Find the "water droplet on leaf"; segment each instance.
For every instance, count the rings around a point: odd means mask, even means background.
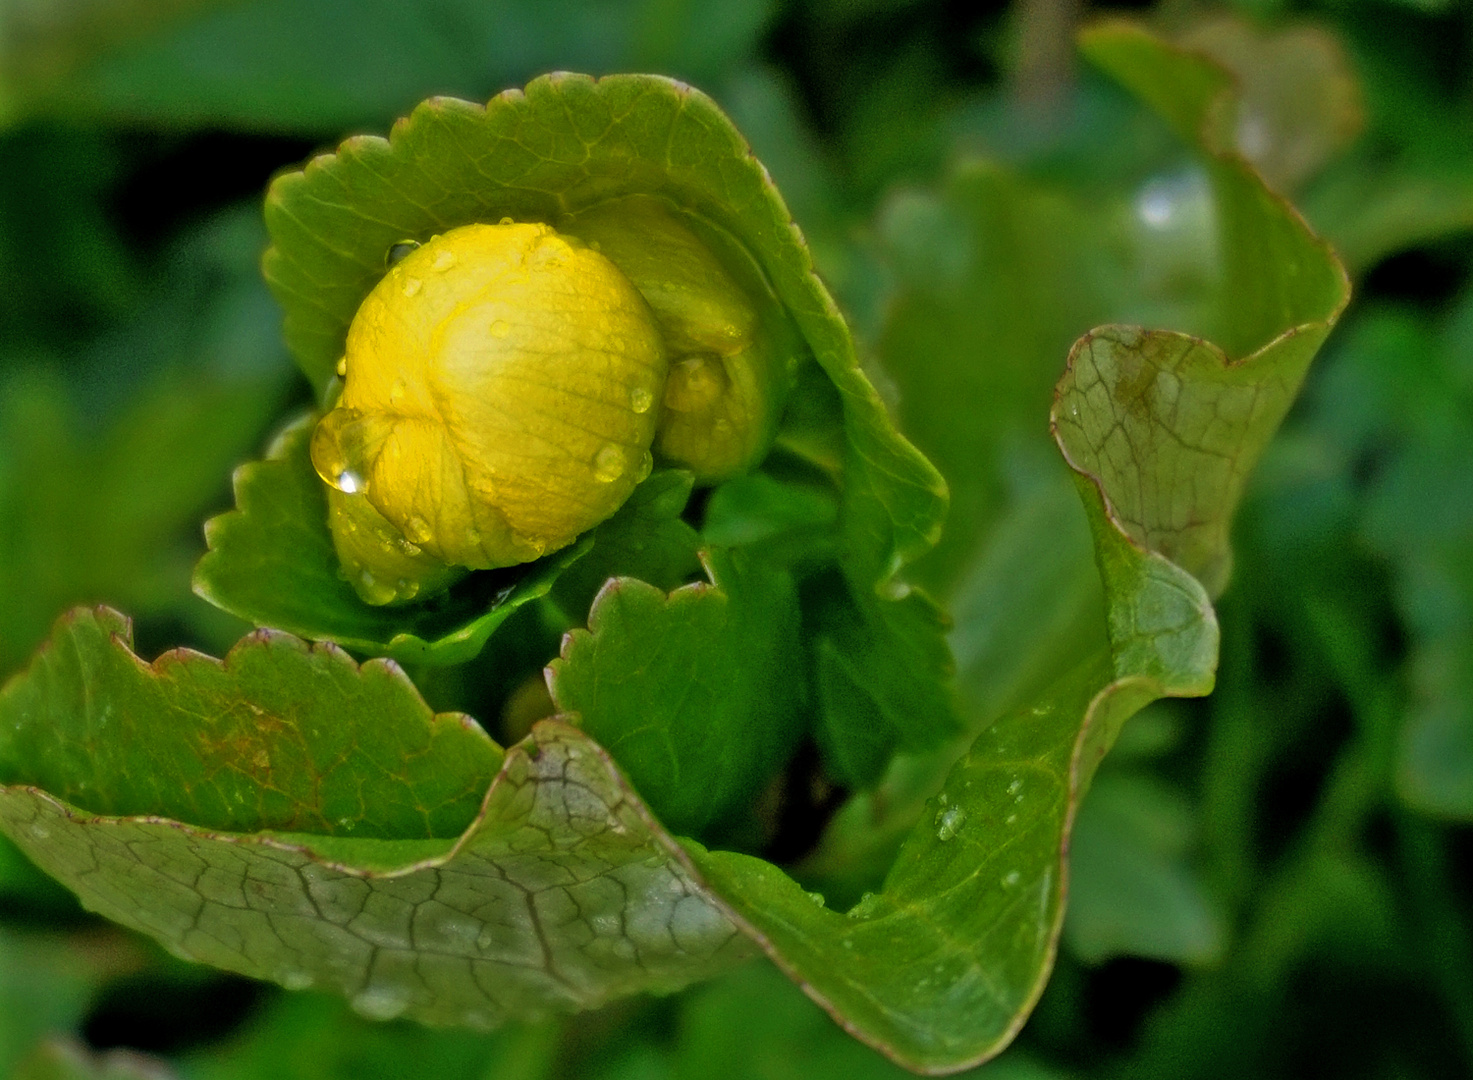
[[[408,992],[404,989],[393,987],[376,987],[370,986],[351,998],[351,1006],[356,1013],[370,1020],[387,1021],[401,1016],[408,1008],[410,1002]]]
[[[967,817],[966,811],[961,806],[952,806],[939,811],[936,816],[935,823],[937,827],[937,840],[944,842],[954,838],[966,823]]]

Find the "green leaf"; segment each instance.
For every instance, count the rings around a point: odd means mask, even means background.
[[[9,1074],[10,1080],[170,1080],[174,1075],[161,1061],[122,1050],[116,1050],[101,1054],[94,1053],[82,1046],[53,1038],[39,1046]]]
[[[946,637],[948,622],[942,610],[922,592],[906,589],[900,597],[850,596],[840,587],[819,609],[814,640],[819,711],[818,738],[826,766],[838,782],[860,789],[872,786],[897,746],[913,751],[930,749],[963,729],[952,690],[954,668]]]
[[[617,0],[592,6],[571,0],[510,0],[490,5],[471,0],[450,0],[408,6],[376,0],[316,0],[310,5],[284,0],[242,0],[204,5],[200,0],[142,0],[82,5],[84,11],[109,11],[89,28],[68,0],[28,7],[42,34],[16,34],[28,47],[0,52],[0,84],[15,82],[19,104],[59,109],[114,123],[327,135],[378,122],[439,91],[482,96],[534,72],[571,68],[607,71],[647,68],[689,79],[717,79],[750,56],[770,15],[770,0],[735,0],[713,13],[693,3],[662,0]],[[203,6],[214,8],[148,35],[137,32],[151,8],[179,12]]]
[[[82,1022],[95,995],[106,981],[140,965],[142,958],[132,943],[119,934],[105,943],[110,947],[88,947],[81,939],[54,934],[20,933],[7,927],[0,930],[0,1076],[13,1077],[16,1066],[46,1033],[74,1028]]]
[[[234,478],[237,508],[206,523],[207,551],[195,568],[194,590],[215,605],[252,622],[411,663],[458,664],[475,657],[495,631],[521,606],[546,594],[560,573],[587,550],[583,543],[526,567],[503,573],[475,574],[446,593],[406,607],[376,607],[365,603],[343,576],[327,523],[326,488],[313,469],[308,451],[314,416],[308,415],[290,425],[278,436],[265,459],[239,467]]]
[[[528,740],[510,749],[477,817],[458,841],[425,842],[217,832],[162,818],[98,816],[30,786],[0,788],[0,827],[46,870],[75,890],[89,909],[159,940],[178,956],[299,989],[315,986],[343,993],[369,1019],[409,1018],[486,1030],[509,1018],[540,1019],[554,1012],[591,1008],[632,992],[669,992],[747,955],[749,946],[595,743],[567,725],[544,721]]]
[[[66,617],[28,669],[0,691],[0,782],[37,788],[92,813],[119,817],[149,815],[185,821],[206,829],[251,832],[267,829],[345,836],[407,839],[457,836],[475,816],[486,787],[501,765],[502,752],[471,719],[457,713],[434,716],[394,663],[374,660],[360,667],[333,645],[310,646],[280,632],[260,631],[239,643],[223,661],[179,649],[148,665],[131,652],[131,625],[116,612],[79,610]]]
[[[852,1039],[770,965],[754,964],[727,975],[694,993],[685,1004],[672,1074],[673,1080],[698,1080],[719,1075],[724,1080],[903,1080],[912,1075]],[[977,1075],[982,1080],[1060,1080],[1061,1074],[1036,1064],[1021,1055],[1012,1053]]]
[[[144,614],[177,613],[194,552],[198,516],[216,499],[225,473],[258,437],[281,393],[279,379],[223,380],[198,373],[152,378],[99,433],[81,436],[88,428],[60,375],[36,372],[15,376],[0,391],[0,596],[0,673],[8,674],[38,644],[59,612],[75,602],[105,599]]]
[[[1129,717],[1160,696],[1197,696],[1211,690],[1217,658],[1217,624],[1200,573],[1219,589],[1228,570],[1227,527],[1248,471],[1292,399],[1305,367],[1346,300],[1345,275],[1331,254],[1249,170],[1208,143],[1209,167],[1224,191],[1225,284],[1244,291],[1221,305],[1233,318],[1231,340],[1250,340],[1258,351],[1235,362],[1214,346],[1175,334],[1106,327],[1079,341],[1057,390],[1053,418],[1058,445],[1078,476],[1106,592],[1111,651],[1083,662],[1036,701],[990,725],[955,766],[902,848],[882,887],[844,914],[827,909],[778,869],[748,856],[694,850],[695,862],[777,962],[860,1038],[919,1072],[948,1072],[985,1060],[1009,1042],[1042,990],[1062,922],[1069,838],[1077,809],[1098,764]],[[1192,139],[1203,131],[1222,79],[1207,64],[1130,28],[1106,27],[1086,34],[1085,46]],[[1173,97],[1178,86],[1202,92]]]
[[[388,248],[406,238],[424,239],[458,225],[510,217],[558,224],[571,214],[620,196],[659,195],[735,238],[751,254],[842,403],[844,487],[840,517],[844,567],[858,588],[872,588],[936,542],[944,509],[944,485],[925,459],[895,431],[874,388],[860,371],[851,334],[822,282],[781,198],[730,122],[705,95],[666,78],[628,74],[601,79],[558,73],[496,97],[485,107],[442,97],[426,102],[394,127],[389,138],[356,137],[301,171],[277,177],[268,196],[266,214],[273,245],[263,260],[268,281],[284,306],[287,343],[319,389],[332,377],[355,311],[383,274]]]
[[[589,615],[589,630],[573,630],[564,640],[561,657],[549,665],[549,683],[556,703],[614,755],[661,821],[676,833],[697,833],[748,802],[783,764],[805,732],[800,711],[806,687],[794,670],[794,658],[800,655],[797,597],[791,576],[745,552],[714,549],[704,555],[711,582],[684,586],[669,594],[635,579],[619,578],[604,586]]]
[[[667,591],[677,588],[700,571],[699,536],[681,517],[690,497],[694,478],[689,473],[671,470],[653,473],[612,517],[590,532],[591,549],[563,572],[554,586],[550,598],[563,612],[570,626],[584,623],[595,596],[612,577],[631,577]]]
[[[191,1080],[402,1080],[407,1077],[427,1080],[544,1080],[558,1047],[556,1025],[518,1027],[490,1035],[427,1028],[407,1023],[387,1024],[372,1022],[353,1015],[344,1001],[321,994],[280,995],[231,1039],[192,1051],[185,1058],[180,1071]]]
[[[1178,792],[1144,775],[1106,773],[1097,778],[1080,811],[1071,841],[1069,906],[1063,934],[1071,950],[1086,963],[1095,964],[1121,954],[1189,964],[1208,964],[1220,956],[1227,937],[1222,915],[1215,910],[1188,858],[1194,830],[1193,809]]]

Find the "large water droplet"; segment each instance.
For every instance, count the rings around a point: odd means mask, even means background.
[[[410,1003],[408,991],[399,987],[370,986],[354,996],[351,1000],[351,1006],[355,1012],[368,1019],[382,1021],[392,1020],[402,1015],[407,1009]]]
[[[937,828],[936,836],[939,841],[945,842],[955,837],[965,824],[967,819],[967,812],[961,806],[951,806],[938,811],[935,821]]]
[[[401,261],[412,252],[421,246],[417,240],[403,240],[392,244],[386,252],[385,261],[386,267],[391,268]]]
[[[493,337],[500,339],[507,338],[511,331],[511,326],[506,320],[500,319],[495,319],[490,326],[490,332]]]
[[[620,477],[625,471],[625,456],[622,448],[615,444],[610,443],[599,450],[594,460],[594,476],[597,481],[604,483],[611,483]]]
[[[402,290],[402,294],[406,297],[412,297],[419,293],[422,287],[422,283],[420,279],[413,277],[406,277],[403,283]]]
[[[653,405],[653,395],[647,388],[637,387],[630,392],[630,408],[637,414],[645,414]]]
[[[325,482],[346,494],[366,493],[372,464],[393,427],[392,421],[374,414],[363,414],[359,410],[339,407],[328,412],[314,429],[310,449],[314,468]]]

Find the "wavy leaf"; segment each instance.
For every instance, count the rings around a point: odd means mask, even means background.
[[[433,715],[395,663],[373,660],[359,668],[342,650],[263,630],[242,640],[223,661],[178,649],[147,665],[131,651],[132,625],[115,611],[79,609],[63,619],[28,669],[0,690],[0,783],[37,788],[97,815],[170,817],[202,828],[243,832],[271,829],[345,836],[408,839],[458,836],[474,816],[489,781],[501,766],[502,752],[469,717],[459,714]]]
[[[669,992],[745,956],[750,948],[598,747],[576,730],[549,720],[509,751],[477,817],[459,840],[419,841],[218,832],[156,817],[103,816],[83,811],[31,786],[0,788],[0,825],[47,871],[73,888],[91,910],[157,939],[183,957],[298,989],[315,986],[346,994],[358,1012],[374,1020],[406,1015],[429,1023],[489,1029],[509,1018],[534,1019],[555,1012],[597,1007],[613,998],[642,991]]]
[[[678,833],[696,833],[751,800],[789,756],[805,732],[800,710],[806,686],[793,670],[793,657],[800,654],[798,598],[791,576],[743,553],[712,551],[705,555],[710,581],[685,586],[668,594],[633,578],[611,579],[593,604],[587,630],[574,630],[564,638],[561,657],[548,666],[548,682],[559,710],[579,716],[580,726],[612,752],[665,825]]]
[[[1052,424],[1061,450],[1078,478],[1106,591],[1111,650],[1079,665],[1038,701],[990,725],[955,766],[902,848],[881,889],[843,915],[819,904],[783,872],[748,856],[695,850],[695,862],[775,960],[856,1035],[917,1072],[949,1073],[986,1060],[1008,1044],[1043,989],[1062,925],[1069,838],[1077,808],[1099,763],[1130,716],[1159,696],[1200,696],[1212,688],[1217,658],[1218,625],[1199,573],[1220,589],[1228,570],[1227,529],[1245,478],[1290,401],[1311,356],[1348,298],[1344,273],[1327,249],[1238,159],[1218,153],[1206,126],[1228,81],[1203,60],[1172,49],[1135,28],[1112,26],[1085,34],[1085,52],[1120,75],[1207,151],[1209,169],[1224,191],[1223,242],[1236,249],[1227,278],[1247,291],[1224,302],[1240,341],[1247,330],[1259,331],[1257,352],[1233,363],[1221,349],[1177,334],[1105,327],[1078,342],[1057,390]],[[1259,283],[1244,284],[1253,259],[1281,257],[1290,268],[1281,275],[1263,266]],[[1179,85],[1203,89],[1195,98],[1167,94]]]

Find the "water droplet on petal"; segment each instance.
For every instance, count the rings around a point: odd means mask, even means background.
[[[404,379],[397,379],[392,385],[389,392],[389,399],[390,403],[395,404],[402,402],[407,392],[407,387]]]
[[[343,356],[338,362],[336,366],[336,372],[339,377],[345,377],[347,373],[347,365],[346,356]]]
[[[648,478],[653,469],[653,455],[650,451],[646,450],[641,457],[639,465],[636,474],[636,483],[641,483]]]
[[[386,253],[385,262],[386,267],[391,268],[401,261],[420,246],[420,242],[413,240],[403,240],[391,245]]]
[[[405,533],[409,540],[417,544],[424,544],[432,538],[432,532],[427,521],[420,516],[411,516],[405,524]]]
[[[935,822],[937,829],[937,840],[944,842],[954,838],[966,823],[967,817],[966,811],[961,806],[951,806],[937,812]]]
[[[368,490],[368,478],[373,465],[394,427],[393,418],[379,414],[367,414],[355,409],[338,407],[328,412],[314,429],[310,449],[314,468],[325,482],[346,494],[361,494]]]
[[[612,443],[604,446],[597,454],[594,460],[594,476],[597,481],[604,483],[610,483],[619,478],[625,470],[625,456],[622,448]]]
[[[454,252],[448,249],[443,249],[436,253],[430,264],[432,270],[436,272],[444,272],[456,264],[457,258]]]
[[[511,326],[506,320],[500,319],[495,319],[490,326],[490,332],[493,337],[500,339],[506,338],[511,333]]]
[[[632,390],[630,394],[630,408],[637,414],[645,414],[653,405],[653,395],[647,388],[639,387]]]
[[[406,277],[402,287],[402,292],[405,297],[413,297],[421,290],[422,284],[420,279],[412,277]]]
[[[500,218],[499,224],[504,226],[511,225],[515,223],[513,218],[509,216]]]

